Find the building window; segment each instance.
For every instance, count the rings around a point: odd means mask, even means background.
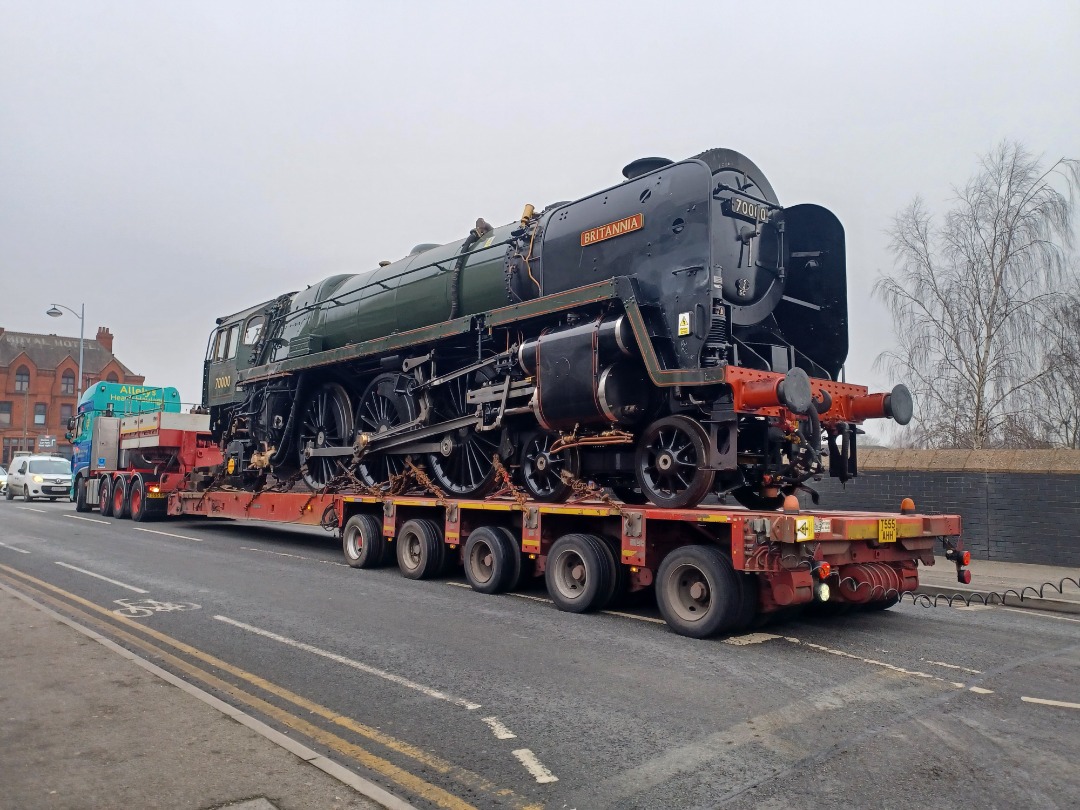
[[[66,431],[69,420],[74,416],[74,406],[70,404],[62,404],[60,407],[60,425],[62,429]]]
[[[116,383],[119,381],[116,372],[111,372],[107,375],[106,382],[112,383]]]
[[[16,392],[26,392],[29,390],[30,382],[30,377],[29,370],[24,364],[16,370],[15,385]]]
[[[73,395],[75,392],[75,375],[71,370],[63,372],[61,384],[61,393],[65,395]]]
[[[13,457],[15,452],[21,450],[32,450],[33,439],[24,440],[20,438],[3,438],[3,451],[0,460],[5,466],[10,466]]]
[[[0,426],[11,426],[12,410],[12,404],[9,400],[5,402],[0,402]]]
[[[44,426],[46,423],[46,415],[47,407],[46,403],[36,403],[34,407],[34,425],[39,426]]]

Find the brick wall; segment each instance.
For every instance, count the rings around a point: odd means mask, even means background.
[[[897,511],[903,497],[913,497],[918,512],[957,513],[962,516],[965,545],[977,559],[1080,567],[1080,451],[914,451],[870,450],[860,452],[860,475],[843,487],[832,477],[811,485],[822,495],[820,508]]]

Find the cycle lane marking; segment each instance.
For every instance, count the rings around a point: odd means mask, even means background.
[[[471,711],[481,708],[481,704],[448,694],[441,691],[375,667],[285,636],[220,615],[214,615],[215,619],[243,630],[331,660],[424,694],[429,697],[451,703]]]
[[[55,564],[113,584],[139,594],[150,594],[149,590],[144,589],[118,581],[97,573],[60,561],[55,561]]]

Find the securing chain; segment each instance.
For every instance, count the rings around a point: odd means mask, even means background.
[[[593,483],[584,481],[576,477],[567,470],[562,470],[559,474],[561,481],[572,489],[573,494],[572,498],[578,500],[599,500],[622,516],[624,505],[610,496],[607,492]]]
[[[410,458],[406,457],[405,462],[405,470],[413,479],[417,484],[434,496],[437,500],[440,506],[445,506],[446,496],[445,492],[434,483],[422,468],[416,465]]]
[[[492,458],[495,471],[499,480],[503,486],[498,492],[494,493],[496,497],[506,492],[510,494],[517,505],[523,512],[526,508],[528,498],[526,493],[512,481],[511,475],[502,463],[498,453],[493,453]]]

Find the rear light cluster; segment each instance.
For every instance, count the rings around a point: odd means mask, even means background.
[[[971,555],[970,551],[964,551],[952,548],[946,550],[946,558],[955,563],[957,570],[957,579],[959,583],[967,585],[971,583],[971,571],[966,569],[966,566],[970,565],[971,559]]]

